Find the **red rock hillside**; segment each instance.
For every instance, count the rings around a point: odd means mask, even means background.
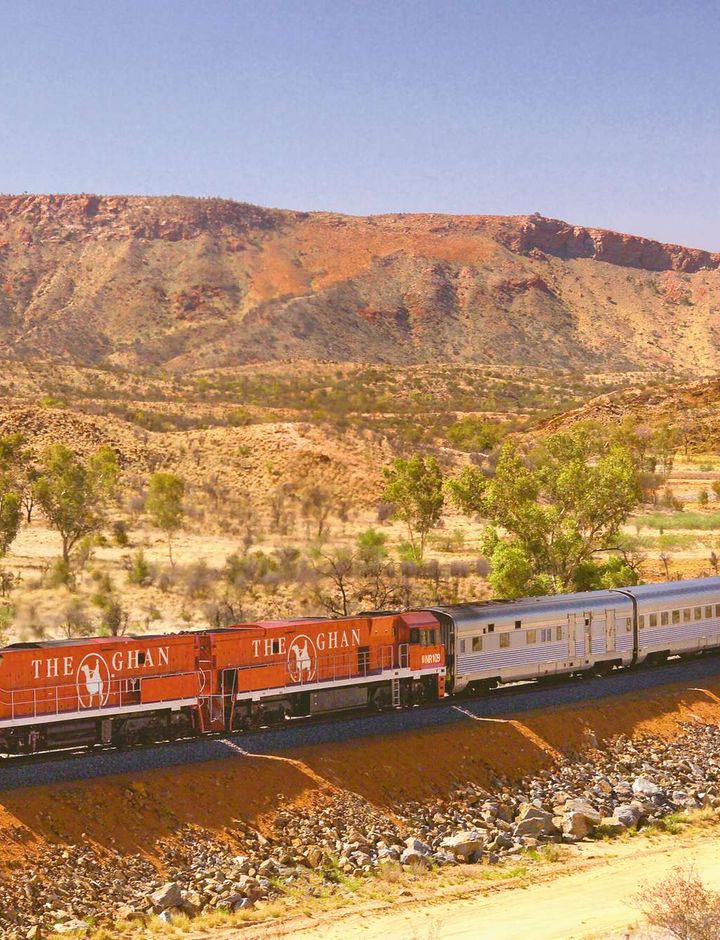
[[[414,215],[364,217],[273,210],[219,199],[75,196],[0,196],[0,356],[182,370],[291,358],[398,363],[453,362],[522,364],[593,371],[643,369],[711,374],[716,371],[720,338],[720,255],[534,216],[511,217]]]

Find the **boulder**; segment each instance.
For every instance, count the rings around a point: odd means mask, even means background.
[[[179,885],[175,882],[168,882],[149,895],[154,908],[158,913],[173,907],[181,907],[183,899],[182,892]]]
[[[59,934],[72,933],[82,933],[87,932],[90,928],[90,924],[83,920],[69,920],[64,922],[55,924],[53,928],[54,932]]]
[[[597,834],[612,836],[617,834],[626,828],[620,820],[614,817],[603,817],[597,829]]]
[[[647,799],[659,796],[664,796],[664,790],[647,777],[639,776],[633,781],[632,788],[632,792],[637,796]]]
[[[400,859],[400,863],[405,864],[418,863],[423,861],[427,857],[427,853],[422,853],[413,848],[409,847],[402,852]]]
[[[627,804],[622,804],[616,807],[613,812],[613,817],[617,820],[626,828],[636,827],[642,816],[642,810],[636,803],[629,803]]]
[[[415,837],[410,837],[404,842],[407,848],[421,855],[427,855],[431,854],[432,850],[430,846]]]
[[[580,798],[569,800],[566,804],[566,811],[570,813],[579,814],[584,817],[589,827],[597,826],[601,822],[602,814],[597,810],[586,800]]]
[[[528,836],[537,837],[541,835],[546,835],[553,834],[556,830],[552,814],[535,806],[526,804],[522,808],[513,831],[514,837]]]
[[[310,867],[315,868],[319,867],[323,860],[324,854],[318,846],[312,845],[307,848],[305,852],[305,857]]]
[[[448,852],[455,857],[461,858],[465,861],[477,861],[481,853],[484,842],[484,833],[477,830],[461,831],[449,837],[444,838],[440,843],[440,848]]]
[[[570,838],[575,841],[585,839],[590,831],[590,826],[584,813],[571,811],[564,816],[562,825],[563,835]]]

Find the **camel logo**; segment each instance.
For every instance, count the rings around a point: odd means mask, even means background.
[[[293,639],[288,649],[288,672],[292,682],[309,682],[315,677],[316,669],[316,649],[312,639],[306,635],[299,635]]]
[[[110,692],[110,670],[104,658],[97,654],[91,653],[83,658],[77,670],[77,690],[80,707],[85,708],[101,708],[106,705]]]

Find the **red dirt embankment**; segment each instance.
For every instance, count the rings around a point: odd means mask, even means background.
[[[68,784],[0,792],[0,873],[32,863],[33,856],[49,843],[74,844],[83,837],[96,846],[158,858],[182,829],[190,826],[234,842],[239,821],[267,834],[277,812],[348,790],[390,810],[406,801],[446,797],[453,784],[472,781],[489,786],[499,777],[517,779],[550,764],[558,752],[579,751],[620,733],[634,737],[648,734],[671,740],[691,722],[720,724],[720,679],[701,689],[668,686],[659,691],[534,712],[508,720],[470,720],[413,733],[300,749],[275,757],[233,757],[204,764]]]

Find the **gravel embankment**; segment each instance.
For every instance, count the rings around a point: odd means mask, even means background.
[[[318,794],[304,805],[280,807],[272,833],[265,835],[235,819],[235,847],[189,825],[159,854],[163,875],[139,854],[129,856],[85,844],[49,847],[34,865],[0,885],[0,936],[9,940],[31,940],[122,920],[145,920],[157,915],[169,923],[180,913],[191,915],[221,909],[238,912],[283,893],[291,886],[316,894],[320,886],[336,884],[345,876],[365,877],[399,865],[414,870],[437,866],[480,863],[494,864],[545,844],[565,844],[648,825],[671,814],[704,808],[720,816],[720,727],[696,723],[674,740],[620,738],[577,759],[562,758],[552,767],[515,783],[499,779],[487,790],[471,782],[456,786],[448,798],[397,806],[392,817],[355,794]],[[130,786],[125,793],[130,803],[147,798],[141,786]]]

